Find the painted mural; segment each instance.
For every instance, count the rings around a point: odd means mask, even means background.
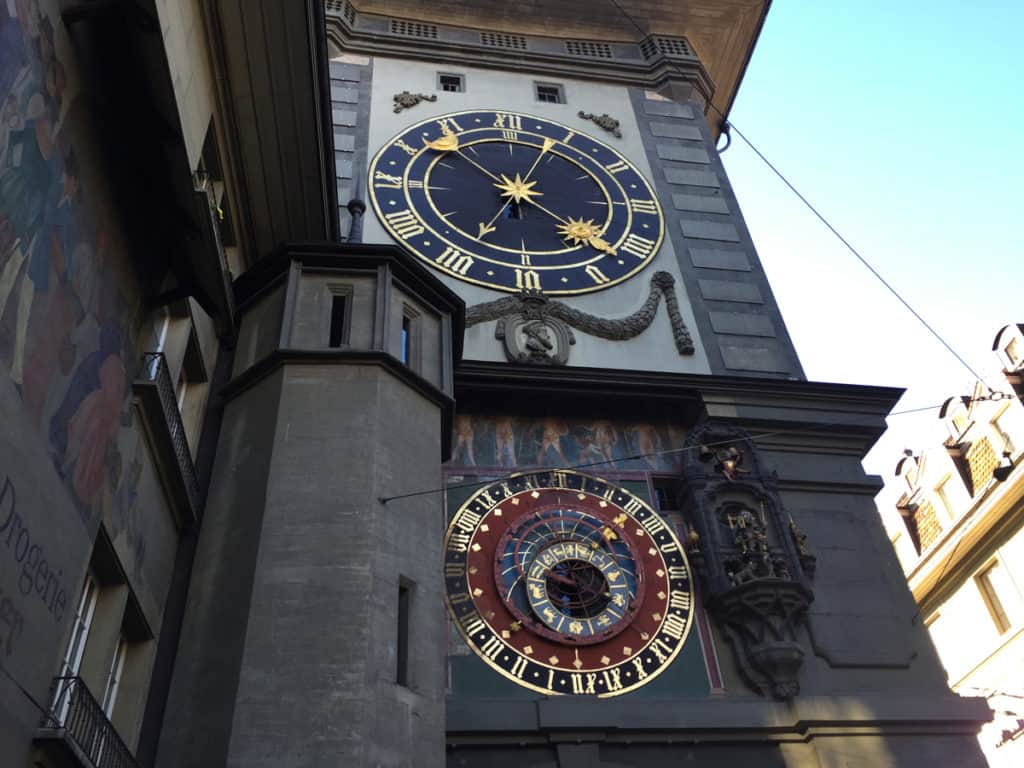
[[[113,535],[132,553],[128,570],[139,571],[146,553],[136,501],[145,450],[137,430],[132,429],[131,381],[138,356],[128,330],[137,310],[137,290],[116,229],[112,226],[101,175],[92,161],[84,106],[76,95],[73,52],[57,11],[57,2],[41,3],[36,0],[0,0],[0,397],[20,399],[24,425],[42,441],[57,476],[69,492],[75,514],[90,537],[104,518]],[[28,436],[23,425],[18,434],[3,434],[0,439],[21,441]]]
[[[558,418],[530,418],[468,414],[462,414],[455,417],[452,465],[461,466],[513,468],[538,466],[603,470],[637,470],[675,472],[680,468],[680,454],[671,452],[683,446],[686,431],[673,425],[613,420],[570,421]]]

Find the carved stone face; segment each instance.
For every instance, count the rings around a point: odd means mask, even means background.
[[[571,331],[565,324],[555,318],[545,317],[540,319],[530,318],[524,314],[515,314],[505,319],[502,334],[499,338],[504,338],[506,356],[510,361],[562,365],[568,360],[570,346],[574,341]]]

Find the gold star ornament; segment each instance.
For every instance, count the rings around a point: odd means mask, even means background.
[[[498,188],[502,196],[508,198],[512,201],[519,203],[524,201],[530,202],[532,198],[542,196],[542,193],[533,189],[537,182],[535,181],[526,181],[517,173],[514,179],[509,179],[505,174],[501,174],[501,183],[495,183],[494,186]]]

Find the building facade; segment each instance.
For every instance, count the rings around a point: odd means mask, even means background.
[[[1024,406],[1021,401],[1024,339],[1020,325],[1009,325],[998,331],[992,346],[1004,376],[990,385],[979,382],[970,394],[949,398],[940,413],[949,435],[944,442],[916,453],[909,451],[899,462],[896,477],[904,489],[895,510],[889,510],[886,522],[923,621],[941,658],[951,689],[965,696],[985,696],[994,711],[993,721],[984,727],[978,737],[991,766],[1017,766],[1024,755],[1024,687],[1020,667],[1024,629],[1024,582],[1020,554],[1023,542],[1024,489],[1020,461],[1024,447]]]
[[[953,696],[873,509],[878,482],[860,463],[900,390],[807,382],[715,147],[769,6],[762,0],[706,0],[686,7],[646,1],[596,11],[590,3],[413,2],[158,0],[116,3],[10,0],[0,12],[0,413],[0,664],[0,752],[12,765],[279,766],[731,765],[741,760],[781,766],[984,764],[974,735],[990,715],[984,700]]]

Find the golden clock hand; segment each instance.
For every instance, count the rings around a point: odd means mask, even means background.
[[[568,221],[563,221],[557,229],[559,234],[566,240],[572,240],[574,244],[578,245],[585,242],[596,250],[611,255],[617,255],[617,251],[606,241],[601,237],[603,233],[602,229],[594,224],[592,219],[585,221],[581,218],[577,219],[570,217]]]
[[[501,182],[499,178],[488,170],[465,154],[460,150],[456,148],[455,153],[457,154],[479,170],[492,179],[497,182]]]
[[[540,161],[549,150],[556,144],[555,140],[548,138],[544,138],[543,145],[539,154],[532,165],[523,178],[524,185],[529,179],[531,175],[536,168]]]
[[[524,179],[517,173],[514,179],[508,178],[505,174],[501,174],[501,180],[493,185],[499,189],[502,196],[508,198],[488,223],[479,223],[479,230],[478,239],[495,229],[493,225],[497,218],[503,213],[510,203],[535,202],[533,198],[543,194],[533,189],[537,182],[530,182]],[[547,139],[544,145],[547,146]]]

